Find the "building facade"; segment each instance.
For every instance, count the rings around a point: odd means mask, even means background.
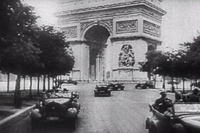
[[[139,62],[145,61],[145,55],[147,51],[156,49],[162,43],[161,38],[161,31],[162,17],[166,12],[162,9],[160,7],[161,0],[60,0],[60,11],[55,14],[58,19],[58,24],[60,29],[65,32],[67,42],[69,42],[75,57],[75,64],[71,75],[74,80],[87,81],[115,80],[130,81],[148,78],[147,77],[146,73],[139,71]]]

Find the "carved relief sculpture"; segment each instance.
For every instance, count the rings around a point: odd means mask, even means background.
[[[150,22],[144,20],[143,28],[143,32],[150,35],[157,37],[160,37],[161,33],[161,29],[160,26],[157,25]]]
[[[135,58],[134,53],[132,49],[132,46],[130,44],[126,44],[122,46],[121,51],[119,55],[119,60],[118,64],[119,62],[119,67],[130,67],[134,65],[135,63]]]
[[[80,23],[81,25],[81,34],[82,34],[84,30],[94,23],[94,21],[89,21]]]
[[[103,25],[104,26],[108,29],[111,34],[112,34],[113,24],[113,20],[112,19],[108,19],[108,20],[92,21],[82,22],[81,25],[81,36],[85,30],[90,26],[95,24],[99,25]]]
[[[66,38],[76,38],[77,36],[77,26],[73,26],[69,27],[62,28],[63,32],[64,31]]]
[[[127,21],[118,21],[116,24],[116,32],[117,34],[126,33],[131,33],[139,31],[138,30],[138,21],[136,20],[129,20]]]

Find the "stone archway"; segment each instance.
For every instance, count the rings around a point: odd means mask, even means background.
[[[89,46],[89,80],[95,81],[96,80],[100,81],[105,79],[105,64],[106,66],[105,59],[105,49],[107,45],[106,43],[108,38],[110,35],[109,31],[104,27],[99,25],[95,25],[93,26],[87,30],[84,36],[84,40],[86,40],[86,42]]]
[[[101,0],[69,0],[71,1],[64,0],[60,4],[62,10],[56,14],[58,20],[59,26],[65,33],[66,38],[72,48],[75,59],[74,67],[71,74],[73,79],[82,81],[97,80],[121,80],[126,81],[141,80],[145,80],[145,76],[141,76],[143,72],[140,72],[138,62],[141,62],[145,60],[145,53],[148,51],[154,50],[162,43],[161,36],[161,29],[162,17],[166,12],[160,8],[160,2],[156,0],[138,0],[134,1],[126,0],[121,0],[105,2]],[[124,49],[123,45],[129,46],[129,44],[132,48],[129,47],[128,52]],[[67,6],[71,8],[63,8]]]

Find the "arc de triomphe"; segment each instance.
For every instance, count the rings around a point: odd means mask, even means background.
[[[160,4],[161,0],[60,0],[60,10],[56,15],[60,29],[65,31],[67,41],[69,41],[75,57],[75,65],[71,74],[73,79],[85,81],[104,80],[125,80],[129,81],[141,79],[146,77],[143,72],[140,72],[138,62],[145,61],[145,53],[150,50],[155,50],[161,43],[161,27],[162,17],[166,12],[160,8]]]

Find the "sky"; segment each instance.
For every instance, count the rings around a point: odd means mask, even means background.
[[[198,36],[198,30],[200,33],[200,0],[164,0],[161,4],[161,8],[165,10],[167,13],[163,16],[161,33],[162,35],[162,48],[166,48],[167,47],[171,48],[176,49],[180,46],[178,45],[185,42],[192,42],[194,37]],[[35,11],[37,15],[41,16],[41,18],[37,20],[40,25],[44,24],[49,25],[56,25],[57,20],[55,16],[53,14],[57,9],[58,7],[54,0],[26,0],[31,6],[35,7]]]
[[[56,2],[55,2],[56,0],[53,3],[53,0],[24,0],[27,4],[32,6],[34,7],[34,11],[38,17],[39,16],[41,17],[37,20],[39,25],[51,25],[55,26],[57,22],[57,18],[54,15],[54,13],[58,10],[58,6]]]
[[[198,30],[200,33],[200,0],[163,0],[162,5],[161,4],[163,10],[167,11],[167,14],[163,16],[162,27],[162,33],[161,31],[162,36],[163,46],[169,47],[178,48],[179,44],[186,42],[192,42],[194,37],[196,37],[198,34]]]

